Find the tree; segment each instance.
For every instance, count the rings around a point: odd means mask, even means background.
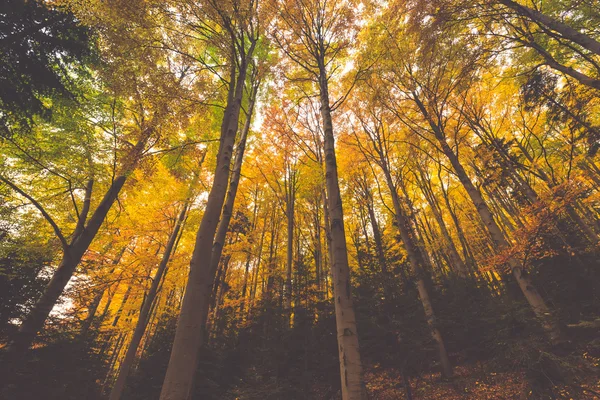
[[[185,15],[191,19],[189,27],[198,29],[209,28],[215,25],[222,29],[221,38],[224,42],[223,56],[228,64],[227,100],[221,125],[221,134],[214,179],[196,239],[196,243],[190,266],[190,273],[179,317],[169,365],[161,393],[161,400],[188,400],[193,386],[193,380],[198,362],[199,351],[204,339],[204,326],[206,322],[210,300],[210,296],[216,270],[212,269],[210,262],[215,235],[227,191],[232,151],[237,132],[247,75],[260,33],[260,23],[257,12],[257,3],[245,1],[243,5],[233,4],[218,4],[208,1],[204,6],[181,11],[193,11],[205,19],[196,20],[193,13]]]
[[[353,25],[351,5],[346,3],[333,3],[318,0],[305,2],[287,3],[274,2],[273,7],[279,10],[280,30],[274,34],[274,39],[282,50],[302,71],[308,79],[316,85],[319,95],[322,128],[324,136],[324,156],[332,254],[331,266],[334,283],[334,293],[342,386],[342,398],[345,400],[366,398],[359,347],[358,335],[350,290],[350,277],[341,197],[339,188],[333,128],[332,112],[343,100],[331,102],[329,87],[332,75],[337,68],[341,58],[352,40]]]

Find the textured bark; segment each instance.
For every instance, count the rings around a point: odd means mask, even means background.
[[[242,54],[238,71],[232,66],[230,76],[228,101],[222,123],[219,149],[213,183],[208,197],[204,214],[196,238],[195,246],[190,264],[190,270],[177,326],[170,358],[160,397],[161,400],[188,400],[193,389],[194,378],[199,358],[199,351],[205,339],[205,326],[210,303],[211,291],[216,272],[211,261],[215,236],[228,186],[232,153],[237,131],[248,64],[256,42],[253,42],[246,54]]]
[[[221,259],[225,241],[232,215],[238,188],[241,176],[241,172],[248,134],[250,130],[252,117],[258,88],[259,81],[255,81],[250,96],[247,116],[239,138],[228,188],[225,201],[214,240],[211,258],[211,270],[217,271],[219,263]]]
[[[160,263],[153,278],[149,291],[145,298],[130,342],[123,360],[121,363],[117,377],[109,396],[109,400],[120,400],[124,389],[139,346],[147,326],[152,307],[153,307],[158,290],[172,253],[180,230],[184,222],[189,204],[189,200],[187,200],[179,214],[172,232],[167,243]]]
[[[342,399],[347,400],[365,400],[367,395],[363,375],[353,302],[351,296],[351,286],[342,205],[339,186],[331,112],[329,101],[328,84],[324,67],[321,67],[319,84],[320,92],[320,108],[323,126],[324,138],[324,148],[326,179],[326,185],[330,217],[331,249],[332,258],[331,269],[334,282],[334,297],[340,367],[341,375]]]

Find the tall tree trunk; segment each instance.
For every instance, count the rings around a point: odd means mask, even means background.
[[[212,315],[206,323],[206,330],[209,335],[208,340],[210,341],[215,335],[215,325],[218,319],[221,302],[226,289],[226,280],[231,260],[231,254],[226,254],[222,261],[221,270],[215,281],[213,289],[213,296]]]
[[[315,269],[315,279],[318,299],[321,300],[322,298],[322,282],[323,260],[321,234],[320,203],[318,199],[315,202],[315,209],[314,220],[313,222],[315,231],[314,234],[314,247]]]
[[[409,261],[416,279],[416,285],[432,338],[437,343],[439,357],[442,368],[442,377],[449,378],[453,376],[453,370],[450,362],[442,335],[437,325],[437,320],[431,302],[425,280],[425,273],[423,267],[425,264],[421,251],[413,239],[412,225],[409,219],[405,216],[405,212],[401,204],[399,196],[390,172],[388,168],[387,160],[382,159],[380,166],[383,170],[389,190],[390,190],[395,213],[396,220],[403,244],[408,256]]]
[[[293,295],[292,290],[293,253],[295,216],[295,179],[293,176],[294,173],[290,171],[286,171],[287,175],[285,185],[285,190],[287,229],[286,267],[286,275],[284,288],[285,304],[285,308],[288,322],[290,322]],[[287,168],[292,168],[288,166]]]
[[[121,363],[117,378],[109,396],[109,400],[120,400],[124,389],[140,343],[146,329],[151,310],[158,292],[159,285],[165,273],[180,230],[184,222],[189,205],[190,199],[188,198],[180,212],[167,243],[160,263],[153,278],[149,291],[144,300],[135,329],[123,360]]]
[[[258,89],[259,81],[257,80],[252,83],[252,90],[250,96],[247,116],[239,138],[228,188],[225,201],[214,240],[210,263],[211,263],[210,270],[217,271],[222,254],[230,222],[232,217],[239,184],[241,176],[241,172],[248,134],[250,130],[255,101]]]
[[[81,327],[80,332],[80,337],[85,337],[91,326],[98,308],[106,290],[104,286],[100,291],[99,289],[92,302],[88,310],[88,314]],[[116,265],[119,263],[128,246],[124,246],[118,254],[111,263],[112,267],[109,272],[109,276],[111,276],[115,270]]]
[[[465,278],[469,276],[469,272],[465,264],[459,255],[453,240],[450,235],[442,215],[440,207],[432,190],[430,181],[421,168],[418,168],[419,176],[419,186],[423,192],[425,198],[428,203],[443,237],[445,242],[447,251],[452,265],[457,271],[459,276]]]
[[[123,311],[131,293],[132,286],[128,285],[127,289],[121,301],[121,303],[116,313],[114,319],[113,317],[112,327],[115,327],[120,319],[122,315]]]
[[[199,351],[205,339],[205,327],[216,270],[211,261],[215,236],[228,187],[231,159],[238,126],[248,65],[256,42],[253,42],[247,53],[242,55],[237,75],[235,64],[231,66],[228,99],[221,127],[220,142],[213,182],[207,201],[204,214],[196,238],[195,246],[190,264],[190,270],[167,371],[159,400],[188,400],[192,394],[195,373],[198,365]]]
[[[250,245],[246,250],[245,270],[244,273],[242,290],[240,294],[240,306],[239,311],[240,321],[244,321],[244,310],[247,294],[250,275],[250,269],[252,257],[252,250]],[[249,242],[249,245],[255,244],[254,243],[253,237],[256,230],[258,220],[259,200],[259,193],[260,193],[258,185],[255,192],[254,201],[254,205],[250,233],[252,236]]]
[[[327,196],[325,188],[323,188],[322,191],[323,206],[324,210],[325,242],[328,258],[323,264],[324,267],[328,264],[329,268],[324,268],[323,269],[324,282],[325,294],[325,299],[328,299],[330,290],[329,281],[329,271],[332,271],[331,266],[333,262],[333,258],[331,228],[331,220],[329,210],[329,205]]]
[[[85,338],[91,326],[97,311],[105,292],[105,288],[101,288],[103,289],[98,290],[88,307],[87,313],[88,313],[86,317],[81,326],[79,336]]]
[[[320,91],[320,109],[323,126],[324,138],[325,173],[330,219],[331,217],[331,240],[332,256],[331,269],[334,282],[334,297],[341,379],[342,399],[347,400],[366,400],[366,387],[364,382],[354,308],[351,296],[351,285],[344,225],[342,203],[339,186],[331,112],[329,101],[328,83],[324,65],[320,69],[319,87]]]
[[[263,228],[259,245],[258,250],[257,258],[255,266],[253,273],[254,276],[252,280],[252,285],[250,291],[250,304],[254,301],[256,294],[261,263],[262,263],[262,257],[264,241],[265,235],[266,235],[267,227],[268,214],[265,212],[264,220],[263,224]],[[249,306],[248,309],[248,315],[253,307]]]
[[[117,360],[122,347],[127,336],[121,332],[118,336],[114,346],[109,360],[108,365],[106,376],[103,382],[102,389],[103,394],[111,379],[113,370]]]
[[[385,278],[388,276],[387,263],[384,252],[382,238],[377,219],[375,214],[374,209],[372,202],[372,197],[367,205],[367,209],[372,230],[373,230],[373,238],[375,242],[376,252],[378,260],[380,265],[381,271]]]

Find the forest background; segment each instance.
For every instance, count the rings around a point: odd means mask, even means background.
[[[0,397],[8,399],[310,399],[593,398],[599,396],[600,331],[600,168],[597,155],[600,144],[600,3],[595,0],[360,1],[344,0],[109,0],[6,0],[0,10]]]

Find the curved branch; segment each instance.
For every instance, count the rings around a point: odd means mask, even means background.
[[[29,195],[13,183],[7,179],[0,175],[0,180],[10,187],[15,191],[30,201],[40,212],[47,221],[52,227],[55,234],[61,243],[63,249],[66,254],[69,250],[69,245],[57,224],[39,202],[36,201],[33,197]]]

